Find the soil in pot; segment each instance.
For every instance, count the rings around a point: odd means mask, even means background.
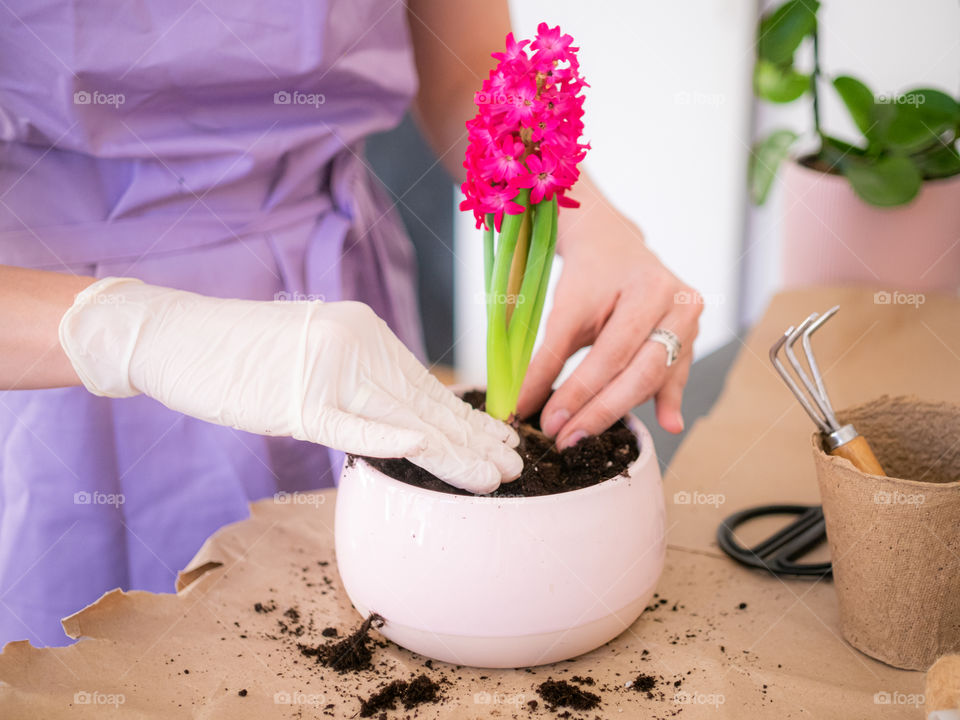
[[[621,419],[602,434],[586,437],[573,447],[559,451],[540,431],[539,416],[535,416],[517,426],[521,441],[517,449],[524,461],[524,470],[517,480],[503,484],[489,496],[496,497],[527,497],[560,493],[585,488],[621,474],[640,455],[636,437]],[[394,479],[422,488],[451,494],[468,495],[472,494],[449,485],[427,471],[405,459],[363,458],[372,466]],[[484,394],[478,390],[464,394],[464,400],[476,408],[484,409]]]

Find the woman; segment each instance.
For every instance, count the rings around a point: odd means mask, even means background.
[[[248,501],[275,493],[331,486],[343,451],[407,456],[454,484],[484,491],[518,475],[513,431],[466,407],[433,380],[405,346],[420,354],[411,249],[390,203],[361,159],[363,136],[395,126],[411,102],[425,134],[452,173],[459,175],[473,95],[510,27],[506,2],[422,0],[333,0],[327,3],[187,2],[86,6],[80,11],[62,1],[37,6],[24,0],[4,6],[11,17],[0,29],[0,388],[15,391],[0,394],[0,641],[27,638],[38,644],[64,643],[58,620],[114,587],[166,591],[205,538],[222,525],[246,517]],[[655,395],[659,422],[673,433],[683,429],[680,407],[700,305],[673,301],[690,293],[645,247],[640,232],[583,179],[576,188],[582,209],[562,213],[558,249],[565,261],[543,345],[533,360],[519,400],[522,415],[543,407],[543,429],[563,447],[606,427],[633,406]],[[594,345],[575,373],[544,403],[565,360],[578,348]],[[669,342],[648,340],[657,328],[672,331],[682,344],[674,364]]]

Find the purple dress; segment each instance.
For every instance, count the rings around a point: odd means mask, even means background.
[[[151,283],[218,296],[268,300],[301,295],[368,302],[417,353],[422,347],[413,282],[413,253],[389,198],[364,166],[362,138],[397,124],[417,87],[404,3],[391,0],[221,0],[118,3],[13,0],[4,6],[0,32],[0,263],[97,276],[134,276]],[[249,501],[277,493],[331,486],[339,469],[339,455],[319,445],[245,433],[184,417],[143,396],[117,400],[96,397],[79,388],[0,393],[0,643],[25,638],[40,646],[67,643],[58,621],[116,587],[166,592],[206,537],[223,525],[247,517]]]

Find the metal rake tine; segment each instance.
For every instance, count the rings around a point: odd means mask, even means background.
[[[828,419],[835,428],[839,426],[832,404],[826,391],[822,376],[812,350],[811,338],[812,334],[822,327],[839,309],[839,304],[828,310],[807,328],[802,337],[802,344],[807,361],[820,395],[823,409]]]
[[[825,433],[829,433],[831,430],[817,413],[803,392],[783,365],[778,356],[779,351],[794,332],[794,328],[792,325],[771,348],[769,352],[770,359],[776,370],[816,425]]]
[[[785,350],[787,356],[794,370],[807,390],[811,398],[821,414],[822,418],[832,431],[835,426],[830,426],[829,417],[826,412],[820,395],[815,385],[795,354],[793,347],[808,327],[819,317],[819,313],[813,313],[797,327],[787,340]]]

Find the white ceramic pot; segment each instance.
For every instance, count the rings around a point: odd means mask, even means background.
[[[431,658],[474,667],[523,667],[555,662],[585,653],[611,640],[631,625],[649,603],[663,568],[665,555],[665,507],[658,463],[650,434],[640,421],[630,415],[627,422],[639,439],[640,455],[624,474],[584,489],[538,497],[485,497],[453,495],[417,488],[388,477],[360,459],[344,466],[337,497],[335,533],[338,569],[350,600],[363,616],[376,611],[387,620],[381,632],[397,644]]]

